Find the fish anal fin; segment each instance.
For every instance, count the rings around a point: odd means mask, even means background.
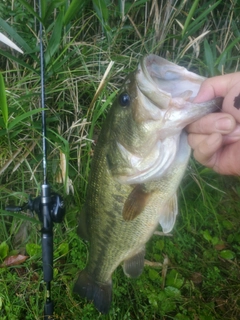
[[[78,224],[77,233],[79,237],[85,240],[89,241],[89,236],[87,228],[88,224],[87,221],[87,217],[85,207],[83,207],[83,208],[79,215],[77,219],[78,219]]]
[[[130,258],[124,261],[123,265],[123,269],[126,276],[133,278],[140,276],[144,268],[144,261],[145,253],[145,249],[143,249]]]
[[[130,221],[134,220],[137,216],[139,216],[144,209],[147,204],[149,199],[150,199],[151,193],[149,192],[145,192],[142,187],[141,185],[136,185],[133,189],[126,200],[124,204],[123,211],[123,219],[126,221]]]
[[[177,196],[175,193],[166,204],[161,212],[159,220],[159,222],[161,226],[164,233],[168,233],[173,229],[176,219],[176,217],[178,213],[178,205]]]
[[[93,302],[97,310],[103,314],[104,314],[108,313],[111,305],[112,295],[112,283],[111,278],[109,282],[105,283],[99,283],[95,281],[94,280],[84,269],[83,271],[81,271],[75,284],[73,290],[73,292],[88,300]]]

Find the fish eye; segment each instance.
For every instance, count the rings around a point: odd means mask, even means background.
[[[129,94],[125,92],[122,92],[119,96],[119,102],[121,106],[126,107],[130,105],[131,100]]]

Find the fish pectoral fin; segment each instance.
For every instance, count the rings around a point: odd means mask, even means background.
[[[178,213],[178,205],[177,196],[175,193],[174,195],[167,203],[161,213],[159,221],[160,224],[164,233],[168,233],[173,229],[176,219],[176,217]]]
[[[87,228],[88,224],[87,221],[87,217],[85,207],[83,207],[82,210],[77,218],[78,222],[78,224],[77,233],[79,237],[87,241],[89,241],[89,236]]]
[[[105,283],[99,283],[95,281],[94,280],[84,269],[83,271],[81,271],[75,284],[73,290],[74,293],[78,294],[82,297],[87,299],[88,301],[92,301],[97,309],[98,309],[98,311],[104,314],[108,313],[109,310],[111,305],[112,295],[112,283],[111,278],[109,282]]]
[[[123,265],[123,269],[126,276],[133,278],[140,276],[144,268],[144,261],[145,253],[145,249],[142,249],[142,250],[130,258],[124,261]]]
[[[142,185],[138,185],[133,188],[133,189],[126,200],[124,204],[123,210],[122,215],[123,213],[123,219],[126,221],[130,221],[134,220],[137,216],[139,216],[144,209],[147,204],[151,194],[152,193],[146,192],[142,189]]]

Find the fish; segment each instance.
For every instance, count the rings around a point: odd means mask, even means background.
[[[216,99],[199,104],[192,102],[205,78],[154,54],[150,54],[142,58],[136,70],[127,76],[116,98],[108,113],[99,135],[91,165],[90,177],[88,183],[85,204],[78,218],[78,235],[89,242],[88,260],[85,269],[80,272],[73,288],[73,292],[93,302],[97,310],[104,314],[108,313],[111,306],[112,294],[112,275],[116,268],[122,264],[125,275],[134,278],[140,276],[144,268],[145,246],[160,223],[163,233],[169,233],[174,226],[178,212],[177,190],[187,167],[191,151],[184,128],[188,124],[211,112],[217,111],[221,107],[222,99]]]

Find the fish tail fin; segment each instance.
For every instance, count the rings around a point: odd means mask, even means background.
[[[82,297],[84,298],[84,296],[88,300],[93,302],[96,308],[100,312],[104,314],[108,313],[108,312],[110,308],[112,297],[112,281],[110,280],[109,282],[105,283],[99,283],[95,281],[94,280],[84,269],[83,271],[81,271],[75,284],[73,290],[73,292],[78,294]]]

